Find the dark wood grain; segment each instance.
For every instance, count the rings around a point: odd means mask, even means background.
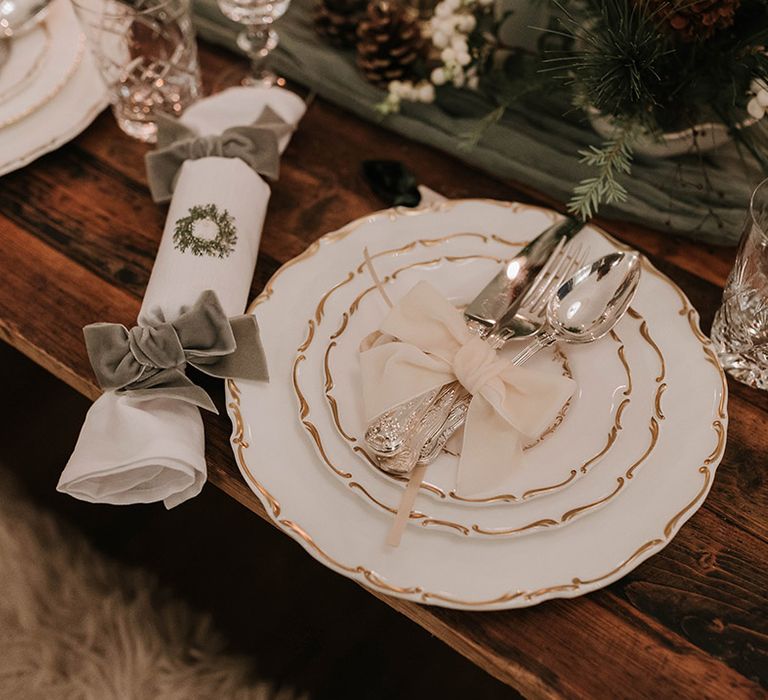
[[[485,669],[530,697],[688,697],[711,698],[764,697],[768,679],[768,571],[768,485],[766,481],[768,446],[768,396],[730,381],[730,426],[728,447],[708,501],[666,549],[608,588],[577,599],[551,601],[531,609],[494,613],[468,613],[420,606],[379,595],[395,609],[413,619]],[[0,194],[0,336],[87,397],[98,396],[82,342],[81,327],[97,319],[133,323],[148,282],[166,211],[152,203],[147,193],[143,162],[146,147],[121,135],[109,114],[104,114],[73,143],[4,178]],[[252,290],[255,296],[275,270],[319,236],[380,207],[360,177],[359,164],[364,158],[396,158],[405,162],[422,182],[448,196],[511,199],[563,206],[527,188],[474,171],[445,154],[397,137],[379,126],[364,123],[319,100],[312,105],[282,160],[280,181],[274,186]],[[601,222],[612,234],[643,251],[688,294],[708,329],[735,251],[694,244],[668,233],[613,221]],[[230,425],[225,417],[205,416],[209,481],[265,519],[263,507],[240,477],[229,447]],[[202,47],[202,61],[208,78],[231,63],[230,55]],[[223,402],[221,385],[212,385],[218,403]]]

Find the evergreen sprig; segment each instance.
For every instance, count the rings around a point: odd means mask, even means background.
[[[673,51],[668,35],[661,27],[659,10],[650,8],[648,0],[603,0],[589,3],[588,18],[576,18],[567,8],[560,6],[564,16],[559,34],[573,40],[573,49],[545,59],[546,71],[553,72],[568,85],[574,86],[587,102],[605,114],[647,123],[661,102],[660,98],[665,80],[665,60]]]
[[[585,219],[593,215],[601,204],[626,200],[627,192],[620,180],[630,172],[634,143],[667,131],[684,130],[709,121],[721,121],[768,173],[768,152],[757,128],[743,128],[752,80],[768,78],[768,0],[740,0],[731,25],[719,28],[713,36],[701,41],[683,40],[670,24],[670,17],[676,12],[696,10],[698,0],[554,0],[563,16],[558,27],[548,32],[565,38],[572,45],[545,58],[545,71],[553,74],[573,91],[576,106],[596,110],[618,126],[615,135],[601,146],[580,151],[581,162],[598,170],[595,176],[582,180],[575,188],[568,208]]]
[[[599,147],[593,146],[579,151],[581,163],[597,169],[597,175],[583,179],[574,189],[572,197],[568,204],[568,211],[585,220],[591,218],[603,203],[607,204],[626,201],[627,197],[627,190],[618,178],[630,174],[634,143],[640,132],[640,127],[632,124],[624,126],[619,126],[612,136]]]

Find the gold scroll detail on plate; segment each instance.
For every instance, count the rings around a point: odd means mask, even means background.
[[[727,385],[724,373],[708,342],[703,340],[694,332],[721,381],[721,396],[718,417],[711,425],[717,436],[715,447],[696,471],[703,479],[697,494],[664,525],[662,537],[650,539],[638,547],[626,558],[607,572],[588,578],[574,576],[570,581],[529,591],[513,590],[487,599],[465,599],[427,590],[417,585],[396,585],[365,567],[345,564],[330,555],[295,521],[279,517],[281,511],[279,502],[256,478],[246,462],[245,449],[249,446],[243,439],[244,419],[241,412],[240,393],[234,380],[226,380],[232,399],[228,405],[233,416],[234,426],[232,439],[238,464],[245,477],[270,508],[273,520],[317,558],[338,571],[349,574],[381,592],[407,596],[421,602],[442,602],[471,608],[499,605],[520,598],[530,601],[547,599],[559,593],[576,592],[583,586],[610,582],[620,577],[627,568],[641,561],[670,540],[687,514],[696,507],[705,496],[711,484],[712,474],[709,466],[721,458],[725,445],[726,434],[723,422],[726,418]],[[285,270],[315,254],[322,242],[328,244],[345,237],[372,217],[364,217],[338,231],[327,235],[317,241],[299,256],[282,266],[270,279],[263,292],[249,307],[249,312],[272,296],[275,283]],[[499,202],[492,200],[471,200],[482,201],[516,211],[540,211],[550,218],[556,217],[555,213],[545,208],[513,202]],[[674,290],[680,298],[683,305],[680,315],[687,315],[690,307],[687,299],[675,284],[645,260],[644,267]],[[440,202],[409,214],[449,210],[459,202]],[[628,248],[600,229],[594,229],[613,245],[624,250]],[[398,213],[390,211],[387,215],[396,219]]]
[[[658,425],[651,416],[651,443],[643,454],[617,482],[617,486],[608,494],[588,503],[571,509],[557,518],[545,518],[514,528],[485,528],[475,523],[467,525],[442,518],[431,517],[422,513],[411,514],[410,519],[421,519],[421,526],[446,527],[468,537],[472,532],[486,536],[509,536],[537,529],[559,526],[578,516],[600,507],[617,496],[634,472],[652,453],[658,438]],[[520,496],[505,494],[482,498],[463,497],[452,491],[447,495],[454,500],[472,503],[510,502],[526,500],[564,487],[580,474],[586,474],[591,467],[606,455],[616,441],[622,428],[621,415],[629,402],[633,387],[631,369],[626,359],[624,344],[614,329],[609,336],[618,345],[617,354],[627,376],[624,400],[615,408],[614,421],[603,447],[579,467],[572,469],[566,478],[556,483],[528,490]],[[330,296],[353,278],[355,273],[349,273],[342,282],[335,284],[322,296],[309,325],[309,336],[299,347],[293,370],[293,382],[300,409],[300,420],[318,449],[323,462],[337,475],[345,479],[352,479],[352,474],[336,465],[330,458],[316,425],[307,419],[310,409],[300,389],[297,371],[300,362],[306,359],[303,353],[309,348],[315,336],[313,322],[322,317],[322,310]],[[372,285],[357,295],[343,314],[339,328],[331,334],[323,359],[324,379],[324,392],[337,432],[350,444],[359,442],[342,426],[337,402],[331,392],[335,384],[330,367],[330,354],[338,339],[348,328],[349,319],[357,312],[361,300],[378,286]],[[408,270],[432,266],[444,261],[451,263],[482,259],[500,263],[498,257],[477,254],[465,256],[444,256],[403,266],[381,280],[383,285]],[[357,491],[375,505],[391,513],[397,511],[394,507],[376,498],[357,481],[349,481],[347,486]],[[645,330],[640,335],[661,357],[658,346],[651,337],[645,321],[639,313],[633,310],[632,317],[640,320]],[[553,423],[542,435],[537,442],[553,432],[564,418],[570,402],[566,402]],[[422,482],[419,487],[436,493],[445,499],[445,492],[433,484]],[[358,443],[352,449],[364,457],[369,464],[377,467],[376,463]],[[468,235],[461,233],[430,240],[430,244]],[[564,372],[572,378],[566,357],[559,351],[564,363]],[[357,274],[362,274],[366,266],[362,262],[357,268]],[[489,237],[478,234],[486,243]],[[383,475],[394,480],[392,475]]]

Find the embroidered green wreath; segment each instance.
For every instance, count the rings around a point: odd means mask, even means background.
[[[234,249],[237,239],[237,234],[233,218],[227,210],[220,211],[214,203],[205,205],[195,205],[190,208],[188,215],[177,220],[173,237],[174,247],[183,253],[189,250],[193,255],[200,256],[204,255],[222,258],[229,256]],[[216,225],[218,233],[215,238],[209,239],[201,237],[195,234],[195,226],[199,221],[210,220]]]

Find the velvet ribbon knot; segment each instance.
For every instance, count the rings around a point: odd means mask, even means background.
[[[193,307],[183,310],[176,320],[169,322],[160,317],[140,326],[129,329],[118,323],[96,323],[84,327],[86,348],[96,377],[102,389],[139,396],[175,398],[217,412],[209,395],[185,375],[187,363],[213,377],[266,380],[268,375],[256,320],[251,314],[227,318],[214,291],[203,292]]]
[[[507,471],[520,462],[524,438],[534,438],[543,432],[576,389],[575,382],[569,378],[513,365],[511,360],[502,358],[484,341],[469,331],[460,312],[426,282],[420,282],[391,310],[380,327],[380,331],[397,339],[371,348],[360,354],[365,410],[369,421],[395,406],[430,390],[457,380],[473,395],[468,411],[456,487],[464,495],[482,494],[499,485]]]
[[[239,158],[256,172],[272,180],[277,179],[279,171],[279,139],[292,130],[291,126],[272,110],[266,106],[258,119],[248,126],[237,126],[229,128],[217,135],[200,136],[177,119],[161,115],[157,117],[158,133],[157,148],[145,156],[149,187],[154,201],[166,202],[171,199],[178,173],[184,161],[212,157]]]

